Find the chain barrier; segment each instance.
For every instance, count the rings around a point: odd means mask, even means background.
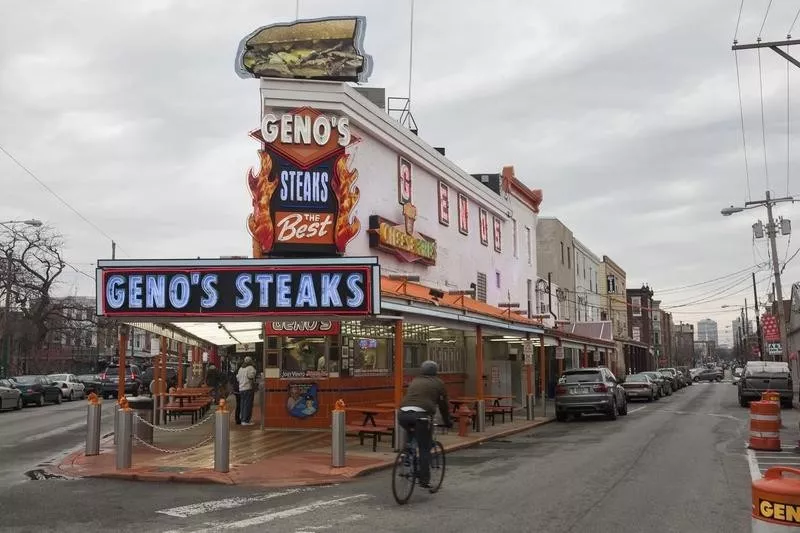
[[[133,435],[134,439],[145,446],[159,452],[170,454],[177,454],[186,452],[194,450],[199,448],[203,446],[214,439],[214,435],[213,434],[208,437],[197,443],[187,448],[178,450],[170,449],[166,449],[158,447],[143,440],[136,435]]]
[[[184,427],[174,428],[168,428],[163,426],[155,425],[146,420],[141,417],[135,412],[133,414],[137,420],[154,429],[167,432],[177,433],[187,431],[196,427],[198,427],[212,419],[214,415],[214,411],[211,411],[208,416],[200,421],[192,425]]]

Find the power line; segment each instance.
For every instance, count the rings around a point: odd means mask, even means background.
[[[736,24],[735,31],[733,39],[734,44],[738,43],[737,42],[738,32],[740,25],[741,17],[743,9],[744,1],[745,0],[741,0],[741,1],[738,12]],[[800,14],[800,11],[797,13]]]
[[[763,31],[770,9],[773,2],[773,0],[770,0],[767,7],[761,26],[758,33],[758,39],[760,40]]]
[[[748,277],[738,280],[734,283],[722,289],[714,295],[710,295],[706,298],[699,299],[695,301],[683,303],[671,306],[665,306],[666,311],[686,307],[690,307],[724,299],[734,295],[740,293],[744,290],[749,289],[749,283],[743,288],[741,288],[729,294],[728,291],[732,290],[742,284],[743,282],[749,282],[749,275]]]
[[[754,268],[759,268],[764,265],[756,264],[719,277],[708,280],[687,285],[664,289],[656,290],[660,294],[674,292],[678,292],[690,288],[692,288],[733,277],[742,274],[746,272],[749,275]]]
[[[786,86],[787,90],[786,95],[786,135],[787,139],[786,146],[787,157],[786,176],[786,194],[789,195],[790,169],[790,160],[791,162],[790,153],[791,140],[790,131],[790,64],[787,60],[786,65]],[[788,44],[787,46],[787,55],[788,53]]]
[[[109,240],[115,243],[115,239],[113,238],[99,226],[94,223],[81,213],[66,200],[51,188],[32,171],[0,144],[0,152],[3,153],[29,176],[34,179],[37,183],[58,200],[66,207],[94,229]]]
[[[745,168],[746,182],[747,191],[746,192],[746,197],[747,201],[751,201],[751,189],[750,182],[749,165],[747,152],[745,126],[744,117],[741,86],[739,62],[738,61],[738,51],[734,51],[736,70],[738,96],[738,100],[740,111],[740,121]]]
[[[761,50],[760,47],[757,51],[759,76],[760,105],[761,111],[762,142],[764,158],[765,169],[766,189],[769,190],[769,181],[768,162],[766,144],[765,121],[765,117],[763,93],[763,74],[761,58]]]
[[[799,7],[791,25],[788,31],[787,32],[787,39],[791,39],[791,34],[798,20],[798,17],[800,17],[800,9]]]

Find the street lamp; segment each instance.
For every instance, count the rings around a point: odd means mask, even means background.
[[[44,224],[41,220],[35,219],[29,219],[25,220],[18,220],[0,221],[0,224],[4,225],[11,224],[23,224],[34,227],[40,227]]]
[[[778,229],[773,216],[773,208],[776,204],[784,202],[795,202],[794,198],[790,196],[777,198],[771,198],[770,190],[765,192],[765,200],[747,201],[742,207],[732,206],[721,210],[722,216],[728,216],[749,209],[760,207],[766,207],[767,211],[767,221],[766,230],[770,243],[774,282],[778,302],[777,311],[781,341],[782,360],[786,360],[785,354],[788,352],[788,344],[786,327],[787,323],[784,317],[784,313],[782,289],[776,239]]]

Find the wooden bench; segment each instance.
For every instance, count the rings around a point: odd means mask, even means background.
[[[487,406],[485,410],[487,418],[491,417],[493,427],[495,424],[494,420],[495,416],[501,416],[502,423],[506,422],[505,421],[505,415],[508,414],[510,415],[510,421],[513,422],[513,407],[505,405],[496,405],[492,406]]]
[[[373,452],[377,452],[377,444],[380,440],[382,435],[388,435],[393,438],[394,434],[394,428],[391,422],[387,421],[378,421],[377,425],[346,424],[346,433],[350,435],[356,435],[359,437],[360,445],[364,446],[364,440],[365,436],[372,438],[372,446]]]

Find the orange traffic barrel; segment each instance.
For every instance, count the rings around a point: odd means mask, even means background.
[[[761,400],[762,401],[774,402],[779,406],[778,415],[778,419],[781,427],[783,427],[782,422],[780,408],[781,400],[780,393],[773,391],[769,390],[762,393]]]
[[[800,469],[781,466],[777,466],[768,469],[762,478],[752,481],[752,533],[779,533],[800,529]],[[785,478],[784,474],[792,474]]]
[[[757,401],[750,404],[750,442],[749,447],[754,450],[769,451],[781,451],[780,434],[780,404],[773,402]]]

